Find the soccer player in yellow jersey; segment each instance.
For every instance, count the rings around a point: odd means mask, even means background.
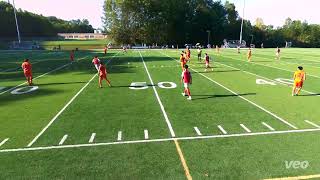
[[[294,74],[294,83],[292,91],[292,96],[296,96],[299,95],[300,92],[302,88],[303,84],[303,83],[306,79],[306,74],[303,70],[303,67],[301,66],[299,66],[297,71]]]
[[[252,52],[251,48],[248,49],[247,58],[248,62],[251,62]]]

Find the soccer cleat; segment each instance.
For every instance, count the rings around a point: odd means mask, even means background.
[[[190,96],[186,99],[188,100],[192,100],[191,96]]]

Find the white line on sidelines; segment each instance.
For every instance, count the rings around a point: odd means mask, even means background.
[[[149,137],[148,130],[144,130],[144,137],[145,139],[149,139]]]
[[[92,134],[89,140],[89,143],[93,143],[96,135],[96,133],[92,133]]]
[[[251,130],[247,128],[244,124],[240,124],[240,125],[246,132],[251,133]]]
[[[4,139],[0,144],[0,147],[6,143],[9,139],[10,138],[8,138]]]
[[[214,83],[225,89],[242,99],[253,105],[267,113],[272,116],[284,123],[293,128],[294,129],[298,129],[297,127],[288,122],[282,118],[273,113],[259,105],[244,97],[233,91],[221,84],[217,82],[200,72],[192,68],[189,68],[192,70],[205,78]],[[165,55],[174,60],[176,60],[175,59],[165,54],[163,55]],[[162,51],[161,53],[163,54]],[[176,61],[178,62],[177,59]]]
[[[67,134],[63,136],[59,143],[59,145],[63,145],[63,144],[67,138],[69,136]]]
[[[196,132],[198,136],[202,136],[202,135],[199,129],[197,128],[199,127],[194,127],[194,129]]]
[[[178,140],[185,140],[206,139],[224,138],[239,137],[253,136],[268,135],[284,134],[297,133],[312,132],[316,132],[320,131],[320,129],[316,128],[318,129],[301,129],[297,130],[277,131],[260,132],[250,133],[234,134],[222,135],[201,136],[189,137],[170,138],[158,139],[141,140],[129,141],[113,142],[99,143],[82,144],[70,145],[52,146],[42,147],[38,147],[10,149],[6,149],[0,150],[0,153],[7,152],[31,151],[43,150],[58,149],[72,148],[87,147],[106,146],[110,145],[125,144],[150,143],[148,142],[162,142]]]
[[[118,131],[118,135],[117,140],[120,141],[122,140],[122,131]]]
[[[264,122],[262,122],[262,124],[272,131],[275,131],[275,129],[266,123]]]
[[[227,134],[227,133],[221,125],[218,125],[218,127],[223,134]]]
[[[91,79],[80,89],[66,105],[54,116],[51,120],[42,130],[27,146],[29,147],[33,145],[42,134],[50,127],[53,123],[65,110],[78,96],[90,83],[97,75],[96,73],[95,75],[93,75]]]
[[[307,120],[305,120],[305,122],[317,128],[320,128],[320,126],[314,123]]]
[[[27,146],[27,147],[31,147],[44,132],[50,127],[53,123],[65,110],[78,96],[92,81],[98,74],[94,74],[96,75],[93,75],[91,79],[77,92],[63,108],[54,116],[51,120],[41,131]],[[114,55],[111,59],[117,55],[118,53]],[[108,62],[109,63],[111,60],[108,61]]]
[[[140,52],[139,50],[139,52],[140,56],[142,60],[143,64],[148,76],[151,83],[152,87],[154,91],[154,93],[157,99],[159,104],[164,117],[170,132],[172,137],[175,137],[175,133],[172,127],[171,123],[169,119],[162,103],[159,96],[157,91],[154,85],[154,83],[149,72],[145,62]]]
[[[59,70],[62,69],[67,66],[71,65],[73,63],[70,63],[66,64],[57,68],[54,69],[48,72],[38,76],[32,79],[35,80],[42,77],[47,75],[51,73]],[[5,91],[1,92],[0,95],[1,95],[7,92],[15,89],[21,86],[26,84],[28,82],[23,82],[25,83],[22,83]],[[84,59],[89,56],[85,56],[87,57],[81,58],[78,60]]]

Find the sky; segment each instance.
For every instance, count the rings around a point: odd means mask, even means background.
[[[275,27],[283,25],[286,18],[289,17],[293,20],[305,20],[309,23],[316,24],[320,24],[320,15],[319,10],[320,0],[303,0],[305,1],[297,0],[245,0],[245,11],[244,18],[250,20],[253,25],[257,17],[261,17],[266,25],[272,25]],[[102,28],[102,23],[101,18],[103,15],[103,4],[104,0],[15,0],[16,7],[38,14],[41,14],[45,16],[55,16],[64,20],[79,19],[88,19],[91,25],[95,28]],[[228,0],[235,4],[240,16],[243,14],[243,4],[244,0]],[[222,0],[223,4],[226,0]],[[1,1],[9,1],[7,0],[0,0]],[[14,0],[8,0],[11,2]]]

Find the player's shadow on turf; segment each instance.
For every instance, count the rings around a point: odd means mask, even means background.
[[[209,71],[195,72],[193,73],[213,73],[226,72],[236,72],[241,70],[213,70],[215,71],[207,70]]]
[[[312,94],[308,94],[298,95],[301,96],[320,96],[320,93],[316,93]]]
[[[252,95],[256,95],[256,93],[244,93],[242,94],[237,94],[239,95],[231,94],[215,95],[192,95],[192,97],[197,97],[192,99],[194,100],[199,100],[204,99],[217,98],[230,97],[245,96]],[[200,98],[197,98],[198,97]]]
[[[59,85],[74,84],[83,84],[88,82],[84,82],[80,81],[78,82],[63,82],[57,83],[59,82],[55,83],[40,83],[35,85],[41,85],[39,86],[44,85],[42,86],[51,85]]]

